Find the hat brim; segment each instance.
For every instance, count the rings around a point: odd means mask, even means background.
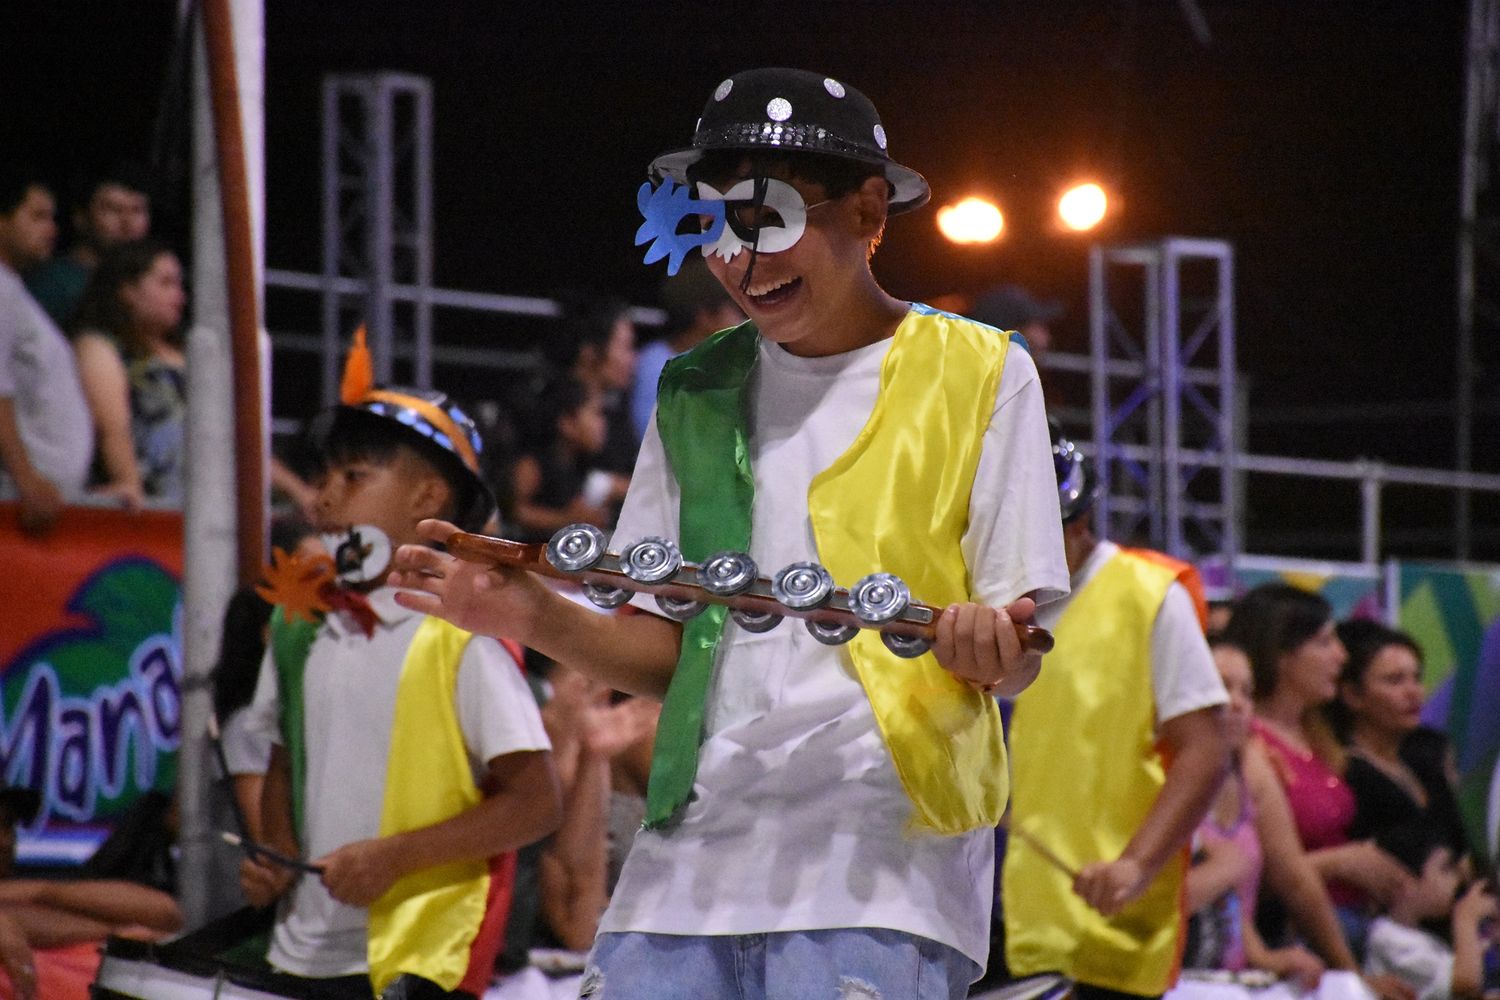
[[[795,146],[746,143],[712,147],[716,149],[739,149],[747,152],[766,151],[782,151],[834,157],[862,162],[881,167],[887,180],[894,187],[888,208],[888,215],[897,215],[917,209],[929,201],[931,193],[928,183],[920,173],[886,158],[804,149]],[[698,147],[688,147],[663,154],[652,161],[647,171],[653,179],[667,177],[686,185],[688,168],[700,160],[708,150]]]

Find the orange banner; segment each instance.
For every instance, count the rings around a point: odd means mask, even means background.
[[[128,512],[84,507],[69,507],[50,533],[39,539],[21,533],[14,503],[0,503],[0,674],[0,776],[9,784],[37,789],[42,795],[41,812],[20,834],[20,860],[51,863],[81,860],[120,815],[146,790],[172,790],[180,728],[182,519],[180,512]]]

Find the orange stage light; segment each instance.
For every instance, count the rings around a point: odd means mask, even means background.
[[[1080,232],[1092,229],[1102,221],[1107,211],[1108,201],[1105,191],[1100,185],[1090,182],[1073,186],[1062,195],[1058,203],[1058,215],[1064,227],[1073,231]]]
[[[1000,209],[993,203],[978,197],[968,197],[944,207],[937,212],[937,225],[944,236],[952,242],[959,244],[980,244],[993,242],[1001,236],[1004,228],[1004,220]]]

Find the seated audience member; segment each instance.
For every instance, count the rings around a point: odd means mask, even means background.
[[[559,329],[543,344],[543,354],[555,374],[570,374],[601,395],[605,420],[605,438],[597,463],[600,469],[628,478],[633,470],[640,444],[629,415],[629,394],[636,362],[635,329],[625,302],[611,298],[573,297],[564,301],[564,317]]]
[[[60,328],[69,329],[87,284],[103,254],[115,246],[143,239],[150,229],[149,181],[143,169],[133,164],[121,164],[87,179],[76,191],[71,217],[75,233],[74,243],[66,254],[59,255],[32,269],[24,276],[27,288]]]
[[[1334,699],[1346,653],[1336,634],[1329,605],[1322,597],[1285,584],[1273,583],[1253,588],[1236,607],[1224,637],[1247,652],[1252,666],[1256,704],[1253,732],[1267,753],[1286,792],[1299,839],[1328,887],[1357,958],[1361,954],[1367,902],[1385,903],[1411,879],[1403,867],[1369,840],[1351,841],[1348,831],[1355,815],[1354,795],[1343,778],[1345,755],[1319,709]]]
[[[19,961],[19,942],[0,934],[0,962],[9,974],[9,982],[0,981],[0,1000],[33,996],[43,1000],[85,1000],[100,962],[100,947],[108,936],[122,936],[154,941],[181,930],[182,916],[171,895],[130,881],[83,879],[65,881],[13,878],[16,825],[34,820],[41,799],[34,790],[0,786],[0,909],[7,921],[6,931],[19,930],[32,954],[30,962]]]
[[[185,401],[185,364],[180,329],[185,303],[181,266],[175,254],[157,242],[145,240],[113,247],[102,259],[79,305],[73,340],[84,387],[97,428],[103,492],[118,496],[129,505],[138,507],[144,497],[173,501],[182,499]]]
[[[1460,896],[1461,865],[1451,849],[1438,841],[1419,825],[1389,828],[1378,841],[1417,877],[1396,894],[1384,916],[1376,917],[1370,928],[1365,968],[1371,973],[1395,975],[1410,986],[1421,1000],[1443,1000],[1450,997],[1480,997],[1483,989],[1484,957],[1495,944],[1482,935],[1482,925],[1500,915],[1492,885],[1476,880]],[[1428,922],[1443,922],[1451,932],[1450,942],[1423,928]]]
[[[1194,863],[1186,878],[1186,908],[1192,916],[1184,969],[1263,970],[1294,980],[1305,989],[1315,988],[1326,964],[1299,943],[1279,948],[1268,947],[1256,930],[1254,919],[1264,858],[1259,825],[1273,823],[1281,825],[1268,842],[1291,852],[1304,868],[1306,863],[1288,819],[1285,800],[1258,747],[1249,741],[1253,706],[1250,662],[1243,651],[1220,640],[1212,644],[1214,660],[1229,695],[1228,729],[1235,750],[1230,779],[1224,783],[1195,837]],[[1308,872],[1292,898],[1313,903],[1312,924],[1340,964],[1351,969],[1353,961],[1341,939],[1331,906],[1315,874]],[[1258,808],[1256,799],[1279,798],[1265,809]],[[1293,859],[1281,856],[1271,863],[1285,865]],[[1286,876],[1279,873],[1276,881],[1286,883]]]
[[[69,496],[79,494],[86,484],[93,443],[93,428],[71,352],[58,328],[24,288],[17,272],[44,260],[51,254],[56,235],[53,195],[37,174],[23,167],[0,164],[0,490],[14,490],[20,505],[20,526],[30,534],[48,532]]]
[[[1337,631],[1350,656],[1341,675],[1338,699],[1329,705],[1329,715],[1349,754],[1345,777],[1355,795],[1356,811],[1348,833],[1353,840],[1379,836],[1394,826],[1425,825],[1461,860],[1467,856],[1467,844],[1455,794],[1448,773],[1446,738],[1434,731],[1419,732],[1424,699],[1421,650],[1410,636],[1370,620],[1352,620],[1340,624]]]
[[[678,272],[664,280],[661,292],[661,302],[667,316],[665,335],[642,346],[637,353],[630,409],[637,440],[643,438],[654,410],[658,380],[666,361],[688,350],[719,330],[737,325],[745,319],[719,281],[712,276],[701,256],[689,255]]]
[[[283,855],[309,858],[322,874],[303,873],[253,853],[241,863],[241,886],[253,906],[281,899],[267,958],[274,969],[310,980],[319,993],[333,997],[478,997],[488,983],[504,926],[516,850],[555,830],[561,812],[547,738],[532,694],[519,668],[519,650],[414,611],[386,582],[390,555],[398,546],[422,541],[417,525],[438,516],[478,531],[492,514],[493,502],[479,474],[479,437],[468,417],[441,393],[372,388],[345,381],[343,404],[320,421],[325,472],[316,505],[319,529],[345,536],[333,553],[342,586],[319,593],[328,607],[317,622],[293,616],[292,609],[309,603],[295,584],[281,592],[251,709],[254,727],[273,743],[262,799],[261,822],[265,845]]]
[[[614,523],[614,509],[623,498],[629,480],[596,467],[607,433],[600,392],[575,376],[563,375],[547,384],[529,417],[530,430],[511,474],[515,497],[514,518],[525,540],[546,540],[560,528],[575,522],[586,522],[606,529]]]

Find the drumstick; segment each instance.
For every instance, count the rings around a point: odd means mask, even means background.
[[[1001,825],[1006,827],[1010,833],[1038,854],[1047,862],[1071,879],[1076,879],[1078,875],[1078,870],[1071,866],[1037,837],[1018,825],[1011,825],[1008,820]]]
[[[220,835],[224,842],[241,849],[252,858],[259,857],[271,862],[303,873],[321,876],[325,870],[322,866],[310,864],[299,859],[293,858],[270,849],[252,840],[229,831],[221,831]]]

